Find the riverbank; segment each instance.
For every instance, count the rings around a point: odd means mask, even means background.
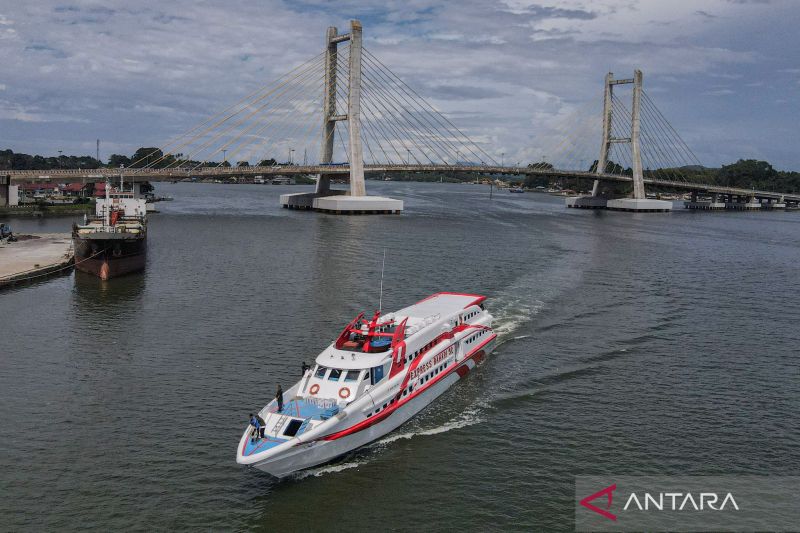
[[[8,242],[4,240],[0,245],[0,289],[15,284],[42,278],[49,275],[68,270],[73,263],[73,253],[70,235],[66,233],[48,233],[35,235],[17,235],[17,242]]]
[[[64,216],[73,216],[80,215],[84,213],[92,214],[94,211],[94,204],[89,203],[85,204],[42,205],[34,204],[15,206],[0,207],[0,217],[41,217]]]

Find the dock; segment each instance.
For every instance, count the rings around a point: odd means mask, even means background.
[[[18,283],[37,280],[49,275],[69,270],[72,266],[74,260],[71,237],[69,233],[49,233],[30,235],[17,235],[18,240],[14,242],[0,241],[0,289]]]

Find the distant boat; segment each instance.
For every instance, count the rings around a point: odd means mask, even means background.
[[[514,187],[516,188],[510,188],[509,191],[511,193],[524,193],[525,191],[524,189],[519,187]]]
[[[95,275],[105,280],[144,269],[146,260],[147,225],[146,220],[147,205],[144,198],[137,198],[134,192],[111,191],[110,183],[106,181],[105,198],[96,201],[96,214],[85,221],[83,225],[73,224],[72,234],[76,269]]]

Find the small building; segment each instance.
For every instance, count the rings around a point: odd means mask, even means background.
[[[58,184],[44,182],[42,183],[25,183],[19,186],[19,195],[20,203],[33,202],[57,195],[59,192]]]
[[[94,184],[71,183],[60,186],[61,195],[69,197],[84,197],[91,196],[94,189]]]

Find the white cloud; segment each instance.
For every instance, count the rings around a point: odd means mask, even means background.
[[[4,10],[0,17],[0,80],[15,80],[5,91],[0,119],[38,123],[79,118],[90,125],[79,134],[102,137],[122,151],[168,139],[320,52],[325,28],[333,24],[346,31],[348,18],[358,15],[364,23],[365,46],[472,137],[483,140],[494,155],[505,152],[507,160],[537,158],[576,108],[599,99],[604,75],[609,70],[626,77],[637,66],[645,71],[645,83],[668,115],[688,138],[695,138],[700,152],[714,154],[718,137],[693,134],[721,119],[702,96],[722,96],[732,115],[755,113],[730,88],[714,86],[725,80],[751,80],[797,69],[799,42],[793,31],[779,31],[799,10],[791,0],[776,0],[768,5],[708,0],[701,5],[691,0],[527,0],[442,2],[431,0],[388,0],[380,4],[349,0],[335,3],[313,0],[299,4],[272,0],[255,3],[237,0],[216,5],[188,0],[160,0],[80,2],[69,8],[57,0],[43,0]],[[74,130],[51,122],[46,132],[26,127],[16,140],[29,147],[40,137],[58,135],[64,148],[84,149]],[[759,114],[763,121],[788,121],[784,115]],[[777,54],[766,45],[779,41],[785,53]],[[45,138],[40,151],[45,152],[55,143]],[[315,112],[306,102],[298,106],[305,113]],[[757,140],[768,150],[772,139]],[[784,82],[796,93],[793,81]]]

